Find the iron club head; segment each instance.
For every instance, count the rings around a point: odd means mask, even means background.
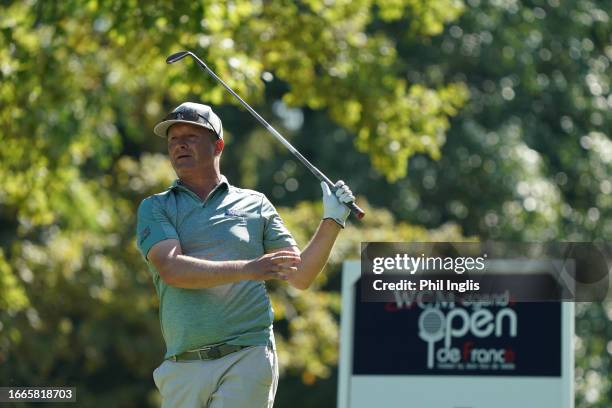
[[[167,64],[171,64],[177,61],[178,61],[188,55],[190,53],[187,51],[181,51],[171,55],[166,58],[166,62]]]

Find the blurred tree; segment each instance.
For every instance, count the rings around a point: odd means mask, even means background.
[[[404,72],[411,82],[423,83],[430,87],[450,82],[465,82],[471,96],[469,102],[454,119],[439,161],[432,161],[422,156],[412,159],[409,177],[391,186],[390,194],[405,197],[393,210],[404,219],[420,221],[431,227],[450,220],[460,223],[467,233],[492,238],[536,240],[609,240],[612,236],[612,143],[608,135],[612,125],[610,89],[611,31],[609,2],[540,0],[513,2],[469,0],[464,15],[447,27],[442,35],[431,38],[416,37],[401,30],[401,26],[378,24],[381,31],[402,39],[398,43],[398,55],[404,62]]]
[[[141,198],[166,188],[173,176],[165,156],[144,153],[164,151],[164,140],[153,137],[150,129],[168,108],[187,98],[201,100],[220,106],[229,128],[228,138],[237,166],[228,166],[228,174],[246,180],[251,169],[244,152],[253,146],[261,157],[272,160],[275,148],[246,138],[254,126],[222,89],[190,64],[167,67],[163,58],[180,47],[191,49],[203,57],[242,97],[265,109],[267,84],[281,83],[283,106],[326,110],[335,123],[358,135],[355,144],[390,181],[405,175],[407,159],[416,152],[437,156],[449,119],[466,100],[467,92],[459,82],[432,87],[408,83],[399,69],[394,38],[366,32],[370,23],[377,18],[390,22],[412,14],[411,33],[422,36],[434,35],[463,11],[462,2],[447,0],[431,5],[426,0],[387,1],[297,2],[278,0],[270,2],[235,1],[230,3],[181,1],[166,5],[115,1],[5,2],[0,7],[0,229],[0,378],[5,385],[75,385],[80,406],[155,406],[157,397],[150,375],[163,352],[156,313],[157,301],[142,261],[134,246],[134,211]],[[302,294],[272,286],[284,370],[299,374],[307,384],[328,375],[337,357],[337,293],[323,289],[327,278],[322,277],[316,288]],[[396,221],[388,211],[369,207],[368,221],[339,243],[336,254],[358,254],[356,239],[462,239],[459,230],[448,226],[433,232]],[[303,203],[285,213],[301,244],[320,216],[319,204]],[[337,276],[339,255],[335,255],[329,277]],[[300,198],[318,199],[319,193]]]
[[[186,47],[204,58],[220,76],[333,178],[343,178],[369,201],[367,222],[349,227],[338,244],[328,271],[310,292],[299,293],[271,285],[284,372],[308,384],[331,374],[336,360],[339,260],[357,251],[357,240],[461,240],[461,231],[484,238],[527,240],[609,240],[612,232],[610,112],[610,6],[606,1],[538,1],[456,0],[262,1],[142,3],[92,0],[54,2],[4,2],[0,7],[0,288],[0,378],[3,384],[78,385],[81,406],[154,406],[156,397],[150,375],[163,351],[156,314],[157,300],[133,240],[134,208],[144,196],[164,189],[172,178],[163,140],[152,136],[151,128],[164,112],[186,98],[217,104],[228,133],[222,168],[232,182],[263,191],[279,204],[298,240],[304,243],[320,215],[318,184],[215,83],[188,61],[168,67],[164,56]],[[611,398],[609,346],[610,304],[578,307],[577,400],[581,406],[607,406]]]
[[[377,19],[368,26],[368,32],[396,38],[399,69],[410,82],[434,88],[447,83],[464,83],[472,97],[453,119],[438,161],[421,154],[412,157],[409,168],[409,176],[391,184],[369,164],[368,157],[352,150],[353,133],[330,121],[326,111],[290,107],[279,101],[273,104],[270,113],[299,147],[317,158],[317,163],[338,177],[350,174],[352,184],[375,205],[387,207],[401,218],[433,227],[449,220],[460,223],[467,233],[495,239],[551,240],[561,238],[579,240],[600,239],[609,240],[612,235],[611,199],[612,147],[608,132],[612,127],[610,109],[610,30],[607,2],[528,2],[523,5],[492,1],[470,1],[462,16],[439,35],[430,38],[416,35],[406,28],[411,22],[410,15],[392,23]],[[288,155],[261,137],[251,141],[257,153],[240,163],[244,169],[258,169],[257,176],[250,171],[243,182],[263,184],[276,192],[277,198],[293,204],[301,199],[302,188],[294,192],[295,180],[302,181],[303,170],[292,163]],[[262,149],[272,150],[287,161],[284,166],[268,165]],[[268,96],[274,100],[280,99],[286,90],[273,82]],[[316,185],[307,195],[315,194]]]

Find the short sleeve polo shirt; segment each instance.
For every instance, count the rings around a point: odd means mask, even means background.
[[[137,232],[137,246],[146,260],[148,252],[158,242],[169,239],[178,239],[184,254],[198,258],[216,261],[254,259],[272,250],[296,245],[295,241],[283,223],[275,208],[263,194],[252,190],[238,188],[229,184],[223,175],[221,182],[204,201],[177,180],[168,190],[151,196],[142,201],[138,209]],[[273,310],[263,282],[249,280],[203,289],[188,289],[178,288],[165,284],[151,263],[147,261],[160,302],[160,322],[167,349],[166,358],[193,349],[222,342],[240,345],[266,345],[272,335]]]

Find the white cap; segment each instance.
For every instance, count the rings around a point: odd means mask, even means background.
[[[208,129],[214,132],[218,139],[223,139],[223,129],[221,120],[212,110],[210,106],[202,104],[190,102],[184,102],[167,115],[165,119],[159,123],[154,128],[154,133],[160,137],[167,138],[168,129],[174,124],[179,123],[185,123],[203,127]]]

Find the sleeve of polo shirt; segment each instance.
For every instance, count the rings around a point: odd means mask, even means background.
[[[146,260],[148,253],[152,246],[161,241],[168,239],[179,239],[175,227],[173,226],[158,200],[154,197],[149,197],[142,201],[138,209],[137,222],[137,246]]]
[[[264,248],[266,252],[272,250],[293,246],[297,246],[296,242],[289,231],[284,224],[280,216],[275,208],[264,195],[262,202],[262,215],[265,224],[264,229]]]

